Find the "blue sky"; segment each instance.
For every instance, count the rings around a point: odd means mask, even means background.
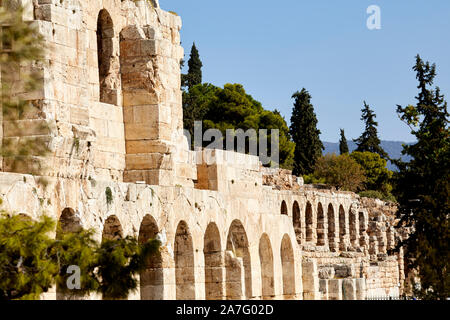
[[[414,141],[407,126],[400,121],[395,113],[396,105],[414,103],[417,92],[415,75],[412,69],[417,52],[425,59],[437,64],[438,75],[435,81],[450,102],[450,0],[424,0],[309,0],[283,0],[279,1],[257,0],[160,0],[161,8],[177,12],[183,19],[181,37],[187,61],[194,40],[199,50],[203,64],[203,81],[222,86],[226,83],[241,83],[252,96],[270,110],[277,108],[289,123],[292,107],[292,94],[304,87],[311,93],[319,123],[322,140],[334,142],[339,141],[339,128],[345,128],[347,139],[358,137],[364,128],[360,119],[360,110],[365,99],[377,113],[380,137],[385,140]],[[378,5],[381,9],[381,30],[367,30],[366,21],[369,16],[365,10],[371,5]]]

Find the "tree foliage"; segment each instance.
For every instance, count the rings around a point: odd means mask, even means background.
[[[347,139],[346,140],[344,129],[340,129],[340,137],[339,146],[340,154],[347,154],[349,153],[349,149]]]
[[[22,20],[23,9],[12,1],[6,1],[4,7],[0,7],[0,25],[7,25],[2,28],[0,56],[1,86],[1,103],[3,111],[3,119],[4,127],[8,128],[8,136],[19,137],[30,125],[27,119],[34,119],[36,114],[40,114],[41,110],[37,101],[30,100],[30,93],[41,88],[42,84],[42,72],[44,49],[42,38],[35,25]],[[19,167],[21,172],[32,174],[38,174],[44,164],[40,159],[49,153],[48,142],[42,136],[38,136],[17,139],[15,138],[4,138],[0,149],[0,153],[8,167],[10,171],[16,171]],[[33,125],[36,132],[48,132],[48,124],[44,121],[38,122],[34,121]]]
[[[56,260],[51,258],[50,249],[52,242],[48,234],[54,227],[54,223],[49,217],[44,217],[38,222],[34,222],[30,219],[21,215],[10,216],[3,212],[0,218],[0,300],[25,299],[38,299],[39,295],[51,288],[58,273],[58,265]]]
[[[318,159],[315,168],[313,176],[317,180],[323,180],[327,185],[333,186],[339,190],[350,191],[357,191],[361,189],[365,180],[364,172],[360,165],[347,154],[340,155],[338,156],[334,154],[328,154]]]
[[[56,284],[58,292],[74,297],[81,297],[91,292],[97,292],[102,294],[104,299],[125,299],[129,293],[137,288],[138,282],[135,276],[138,272],[145,270],[147,260],[153,255],[158,254],[160,243],[157,239],[141,244],[133,237],[114,240],[106,240],[101,243],[94,241],[94,230],[82,230],[70,233],[57,232],[57,238],[53,239],[49,235],[54,229],[55,223],[51,218],[44,216],[38,222],[31,220],[28,216],[4,214],[0,218],[0,300],[23,299],[38,299],[40,295]],[[66,272],[70,266],[75,266],[80,267],[80,281],[81,289],[77,290],[67,288],[67,282],[71,274]]]
[[[378,136],[378,132],[377,128],[378,124],[375,120],[376,116],[372,109],[371,110],[369,105],[364,100],[364,106],[362,110],[361,109],[362,115],[361,120],[365,121],[365,130],[359,138],[354,140],[357,145],[356,151],[363,152],[370,152],[379,154],[383,159],[389,159],[387,153],[382,149],[380,140]]]
[[[226,84],[223,88],[217,87],[211,84],[203,84],[195,86],[184,94],[184,125],[192,137],[194,136],[194,121],[202,121],[204,131],[211,129],[219,129],[225,138],[227,129],[241,129],[245,131],[249,129],[254,129],[258,133],[259,129],[269,129],[268,144],[270,148],[270,129],[278,129],[280,134],[279,140],[280,146],[280,166],[286,168],[290,168],[292,164],[294,145],[290,138],[289,131],[286,121],[277,110],[271,111],[264,109],[261,103],[255,100],[251,95],[247,94],[243,86],[239,84]],[[204,146],[208,146],[209,142],[204,142]],[[222,147],[226,147],[225,142]]]
[[[182,87],[187,87],[188,91],[195,86],[202,83],[202,69],[203,65],[200,58],[199,52],[194,42],[191,49],[190,58],[188,61],[188,74],[182,74]]]
[[[311,96],[307,90],[303,88],[301,92],[297,92],[291,97],[295,100],[291,118],[290,133],[295,144],[294,159],[294,167],[293,174],[298,176],[310,174],[314,171],[314,167],[317,159],[321,157],[324,147],[320,139],[320,130],[317,129],[317,123],[318,123],[311,100]]]
[[[353,151],[350,156],[362,167],[366,178],[364,185],[364,190],[371,190],[378,191],[385,195],[389,195],[392,190],[391,181],[393,173],[387,169],[387,161],[380,156],[379,154],[370,152],[363,152]]]
[[[412,158],[410,162],[394,161],[399,169],[395,183],[395,191],[399,204],[398,216],[400,220],[399,226],[411,227],[411,233],[408,238],[398,244],[405,246],[406,256],[411,268],[417,269],[420,279],[420,289],[415,293],[420,297],[426,299],[440,299],[444,300],[450,297],[450,237],[449,213],[450,209],[450,137],[447,104],[439,88],[431,89],[436,75],[436,66],[423,61],[418,54],[413,69],[416,73],[419,92],[416,105],[398,106],[397,111],[400,118],[411,128],[411,133],[416,137],[417,143],[410,145],[404,145],[403,154],[408,155]]]

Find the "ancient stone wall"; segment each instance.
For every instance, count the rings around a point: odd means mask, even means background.
[[[1,209],[38,219],[43,214],[51,215],[66,230],[95,229],[97,239],[136,236],[141,242],[155,237],[162,241],[162,253],[149,262],[147,270],[140,275],[140,290],[129,299],[363,299],[370,294],[398,294],[400,282],[404,279],[401,255],[389,256],[386,250],[392,247],[395,238],[393,208],[383,203],[362,199],[350,192],[340,192],[320,186],[306,186],[288,171],[262,168],[257,157],[219,150],[190,150],[183,134],[180,82],[180,61],[183,55],[180,39],[181,18],[161,10],[157,1],[131,0],[21,0],[31,5],[33,16],[27,16],[45,37],[47,63],[41,66],[43,88],[27,97],[40,107],[40,114],[24,120],[30,122],[30,130],[20,133],[20,137],[42,135],[48,138],[52,153],[45,161],[47,165],[43,173],[49,184],[45,187],[22,169],[12,173],[5,165],[0,175]],[[43,133],[33,131],[31,123],[46,120],[51,130]],[[63,298],[55,288],[42,297],[46,299]],[[3,123],[3,137],[13,137]]]

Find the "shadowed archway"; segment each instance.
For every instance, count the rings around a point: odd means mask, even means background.
[[[56,239],[59,240],[63,239],[64,234],[71,233],[75,233],[79,232],[83,230],[80,217],[76,213],[72,208],[65,208],[62,212],[60,216],[57,224]],[[72,294],[65,292],[63,293],[60,286],[57,283],[56,288],[56,300],[79,300],[83,299],[83,295],[77,295],[76,292]]]
[[[102,240],[113,240],[122,239],[123,237],[123,230],[120,221],[117,216],[113,215],[111,215],[106,219],[103,230],[102,236]]]
[[[346,220],[344,207],[341,204],[339,207],[339,246],[340,250],[345,251],[347,246],[346,239],[347,233]]]
[[[205,281],[205,300],[220,300],[224,298],[223,267],[223,258],[220,235],[217,225],[214,223],[210,223],[207,228],[205,233],[204,240]]]
[[[302,244],[303,237],[302,226],[301,216],[300,209],[299,205],[297,201],[294,201],[293,208],[293,225],[296,236],[296,240],[298,244]]]
[[[175,237],[175,264],[176,286],[176,300],[195,300],[195,288],[194,253],[192,236],[186,222],[182,221],[178,225]]]
[[[111,17],[107,10],[103,9],[99,13],[97,21],[97,29],[96,33],[97,37],[97,49],[99,78],[99,101],[104,103],[116,105],[118,104],[118,88],[120,84],[119,77],[119,58],[114,56],[113,40],[115,35],[114,32],[114,25]]]
[[[326,242],[326,235],[327,237],[326,230],[326,225],[324,211],[322,205],[319,201],[317,211],[317,245],[320,246],[324,246]]]
[[[335,251],[339,248],[337,248],[336,229],[336,224],[335,213],[333,205],[330,203],[328,207],[327,213],[328,231],[328,238],[329,246],[331,251]]]
[[[259,248],[259,253],[261,269],[262,298],[263,299],[273,299],[275,295],[274,284],[274,274],[273,253],[271,244],[268,236],[265,232],[260,239]]]
[[[151,256],[146,263],[146,270],[140,273],[140,290],[141,300],[162,300],[164,297],[164,284],[163,269],[161,253],[159,252]],[[140,244],[147,242],[147,241],[156,239],[159,232],[156,220],[150,215],[146,215],[143,219],[140,227],[138,240]]]
[[[314,234],[313,211],[311,203],[308,200],[306,207],[305,214],[306,234],[306,242],[314,242],[315,239]]]
[[[280,251],[282,265],[283,283],[283,293],[284,299],[293,299],[295,295],[295,266],[294,253],[291,241],[289,235],[285,234],[282,241]]]
[[[248,299],[252,298],[252,282],[251,261],[249,249],[249,243],[245,229],[239,220],[234,220],[230,226],[227,241],[225,262],[226,266],[226,299]]]
[[[281,215],[288,215],[288,211],[287,206],[285,201],[283,199],[281,206]]]

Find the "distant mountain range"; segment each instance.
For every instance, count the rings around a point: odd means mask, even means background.
[[[383,149],[387,152],[391,159],[395,159],[402,158],[403,161],[407,161],[411,158],[407,156],[402,156],[401,152],[403,149],[402,145],[408,143],[397,141],[381,141],[381,145]],[[339,154],[339,143],[323,142],[325,149],[322,154],[333,153]],[[348,145],[351,153],[356,149],[356,144],[352,141],[348,141]],[[396,166],[389,162],[388,163],[388,168],[391,170],[397,170]]]

